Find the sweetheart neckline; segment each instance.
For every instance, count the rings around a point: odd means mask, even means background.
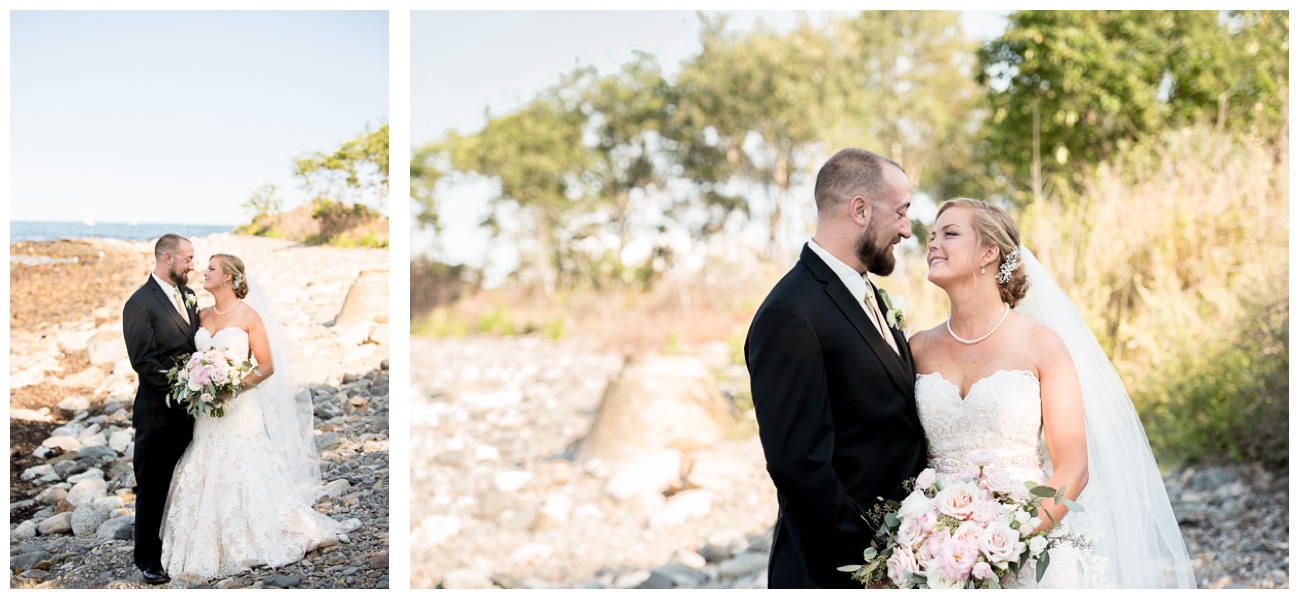
[[[976,386],[1002,373],[1020,373],[1028,376],[1037,383],[1041,384],[1041,382],[1033,372],[1025,369],[1000,369],[985,377],[978,380],[970,386],[964,396],[961,394],[960,389],[957,385],[946,379],[941,372],[936,372],[920,374],[916,375],[917,379],[928,376],[936,376],[942,381],[950,386],[956,391],[959,401],[964,403],[971,394]]]
[[[215,339],[215,337],[226,330],[233,329],[243,331],[243,329],[236,326],[228,326],[220,330],[215,333],[213,333],[204,326],[200,326],[200,330],[204,331],[209,333],[209,339]]]

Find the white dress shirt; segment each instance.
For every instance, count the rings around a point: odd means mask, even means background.
[[[898,354],[899,350],[894,339],[885,322],[884,317],[880,312],[878,304],[874,301],[876,288],[870,282],[866,274],[859,273],[823,248],[810,238],[808,244],[815,254],[823,260],[841,280],[858,302],[860,306],[892,349]],[[874,300],[869,304],[865,301],[869,292]]]
[[[190,323],[190,318],[185,310],[183,304],[185,300],[184,295],[179,292],[178,286],[170,284],[163,280],[154,272],[152,276],[162,289],[165,295],[171,300],[173,305],[178,311],[186,323]],[[179,305],[176,300],[178,296],[181,300]]]

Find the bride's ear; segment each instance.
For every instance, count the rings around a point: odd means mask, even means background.
[[[995,244],[991,244],[986,247],[981,263],[983,267],[995,267],[998,263],[1000,253],[1000,249]]]

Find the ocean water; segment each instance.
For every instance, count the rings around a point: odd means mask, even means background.
[[[217,233],[232,232],[237,225],[156,224],[152,223],[129,224],[125,223],[96,223],[92,225],[76,222],[10,221],[10,242],[33,241],[46,241],[90,237],[95,237],[135,241],[150,240],[158,238],[167,233],[174,233],[187,237],[199,237]]]

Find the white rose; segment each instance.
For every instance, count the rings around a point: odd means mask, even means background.
[[[1009,527],[999,523],[995,523],[986,528],[981,538],[980,549],[991,562],[1008,561],[1018,557],[1019,534]]]
[[[1032,556],[1035,557],[1039,556],[1046,548],[1048,544],[1045,536],[1035,536],[1029,540],[1028,545]]]
[[[1005,469],[995,467],[984,470],[988,483],[988,489],[994,492],[1002,494],[1010,494],[1015,483],[1011,476]]]
[[[1023,525],[1029,522],[1031,515],[1027,511],[1023,510],[1016,510],[1011,518],[1012,521],[1017,522]]]
[[[901,587],[906,584],[910,573],[918,571],[919,567],[917,560],[911,549],[906,548],[897,548],[886,562],[887,575],[897,586]]]
[[[917,515],[903,520],[897,533],[898,543],[903,546],[915,549],[920,546],[928,534],[922,523],[921,515]]]
[[[1022,483],[1012,484],[1010,494],[1011,499],[1021,504],[1025,504],[1029,502],[1031,498],[1031,495],[1027,486]]]
[[[943,490],[935,497],[935,503],[940,513],[966,520],[969,516],[979,498],[979,489],[972,483],[959,483]]]
[[[968,453],[966,457],[968,462],[976,466],[985,466],[996,463],[999,459],[997,455],[990,451],[982,449],[976,449]]]
[[[962,523],[953,534],[953,539],[959,539],[964,541],[969,544],[972,548],[979,548],[984,529],[978,524],[974,522],[968,521]]]
[[[938,568],[929,568],[926,573],[927,579],[927,586],[931,589],[962,589],[964,582],[959,581],[950,580],[942,576],[942,569]]]
[[[187,383],[187,387],[190,391],[195,392],[199,391],[202,387],[196,380],[190,379]]]
[[[915,490],[907,496],[901,504],[898,513],[899,518],[904,519],[911,517],[916,516],[929,509],[932,504],[932,500],[928,498],[919,490]]]
[[[915,489],[925,490],[931,487],[937,482],[937,478],[935,470],[932,468],[926,468],[916,477]]]
[[[993,501],[986,501],[978,502],[972,511],[971,516],[971,520],[976,522],[983,526],[986,526],[998,520],[1002,515],[1000,505]]]

